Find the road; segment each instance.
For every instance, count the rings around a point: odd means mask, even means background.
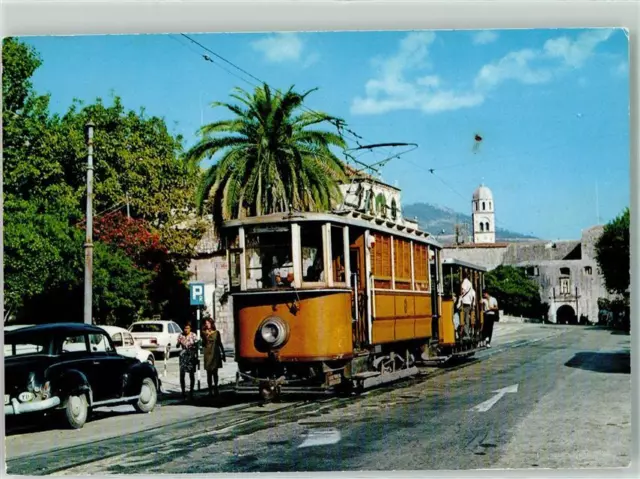
[[[532,325],[507,345],[478,353],[477,359],[450,369],[426,369],[423,378],[368,392],[359,398],[290,401],[261,407],[245,402],[215,408],[204,400],[196,405],[161,406],[151,414],[142,416],[118,412],[104,412],[110,416],[96,419],[79,431],[50,430],[9,436],[6,441],[8,474],[34,474],[53,473],[62,475],[248,472],[356,470],[482,469],[493,468],[623,467],[629,464],[631,451],[630,337],[594,328]]]

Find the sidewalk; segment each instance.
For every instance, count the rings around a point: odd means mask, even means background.
[[[179,366],[179,360],[176,355],[167,360],[166,365],[164,360],[160,360],[156,362],[156,367],[161,384],[161,400],[176,398],[181,398],[181,392]],[[237,364],[232,356],[227,355],[227,361],[223,363],[223,367],[218,370],[220,389],[227,389],[229,385],[235,384],[237,368]],[[195,376],[196,382],[194,386],[194,394],[203,393],[208,393],[206,370],[200,368],[200,387],[198,390],[198,371]],[[187,374],[185,378],[187,392],[190,388],[189,377]],[[202,368],[202,356],[200,364]]]

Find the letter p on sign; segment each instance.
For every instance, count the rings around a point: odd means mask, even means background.
[[[189,283],[190,295],[190,305],[195,306],[201,306],[205,304],[204,297],[204,283]]]

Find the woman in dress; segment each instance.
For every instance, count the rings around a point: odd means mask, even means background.
[[[215,389],[215,395],[219,395],[218,386],[219,377],[218,370],[222,366],[222,362],[226,360],[224,349],[222,344],[220,332],[216,330],[214,322],[209,318],[205,319],[201,335],[203,341],[204,357],[204,368],[207,373],[207,380],[210,397],[213,393],[212,386],[212,376]]]
[[[191,324],[187,322],[182,333],[178,336],[177,346],[182,348],[179,356],[180,382],[183,399],[186,399],[185,386],[185,376],[188,372],[190,379],[190,399],[193,399],[193,394],[195,378],[195,373],[198,363],[198,339],[196,334],[191,331]]]

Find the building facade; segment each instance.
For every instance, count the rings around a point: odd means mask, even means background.
[[[603,226],[594,226],[583,231],[579,240],[561,241],[532,241],[501,243],[495,243],[495,207],[492,192],[482,184],[474,193],[472,199],[472,212],[474,220],[474,244],[467,244],[446,246],[443,251],[443,258],[456,258],[483,266],[490,270],[502,265],[522,268],[530,278],[538,283],[541,301],[549,304],[548,321],[556,323],[598,322],[598,298],[611,298],[604,285],[604,279],[599,271],[595,255],[595,244],[603,231]],[[490,228],[487,233],[487,222]]]

